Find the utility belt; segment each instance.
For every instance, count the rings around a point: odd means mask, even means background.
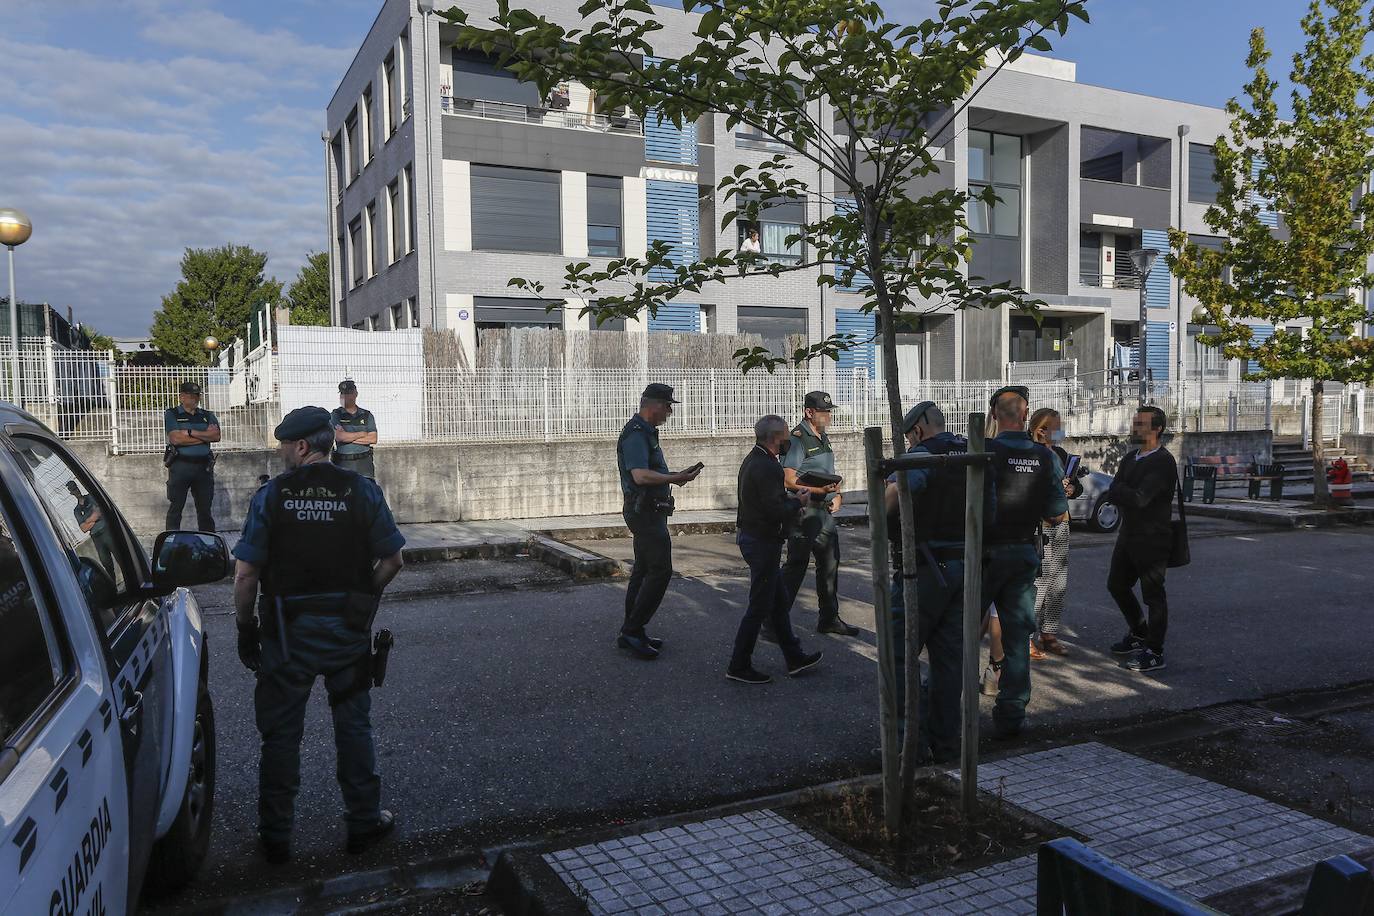
[[[626,498],[626,507],[637,514],[662,514],[670,517],[674,512],[675,506],[674,498],[670,493],[667,497],[654,496],[646,490],[641,489],[635,496]]]
[[[917,558],[917,567],[955,561],[962,561],[965,557],[965,549],[963,545],[955,547],[944,546],[940,547],[927,547],[919,550]]]
[[[303,616],[339,617],[351,628],[364,632],[369,631],[378,606],[378,595],[356,591],[339,591],[283,596],[263,595],[261,607],[264,624],[269,626],[288,625]]]
[[[175,461],[197,464],[208,464],[212,459],[212,455],[189,456],[177,454]]]
[[[366,451],[358,453],[344,453],[337,451],[333,451],[333,460],[346,462],[362,460],[369,458],[373,455],[373,450],[369,447]]]

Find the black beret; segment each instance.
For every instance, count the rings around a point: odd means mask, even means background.
[[[321,407],[313,406],[305,406],[290,411],[277,426],[274,431],[275,438],[280,441],[293,441],[303,439],[314,433],[330,428],[330,413]]]

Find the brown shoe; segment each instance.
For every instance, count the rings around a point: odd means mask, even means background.
[[[1032,660],[1045,660],[1048,656],[1041,649],[1034,639],[1031,639],[1029,647],[1029,658]]]
[[[1068,647],[1054,635],[1045,634],[1040,637],[1040,647],[1043,652],[1059,656],[1067,655],[1069,651]]]

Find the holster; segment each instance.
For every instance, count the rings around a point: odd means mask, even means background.
[[[373,643],[373,651],[370,656],[371,663],[370,668],[371,684],[376,687],[383,686],[386,674],[389,654],[394,644],[394,637],[389,629],[383,628],[377,633]]]
[[[670,494],[666,497],[657,497],[650,494],[648,490],[641,489],[635,497],[632,507],[635,514],[641,514],[653,512],[670,516],[674,513],[675,503],[674,497]]]

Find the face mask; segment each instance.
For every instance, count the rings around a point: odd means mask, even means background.
[[[790,448],[791,442],[790,437],[782,441],[778,448],[778,457],[782,457],[786,455]]]
[[[1052,432],[1049,437],[1052,442],[1057,443],[1063,442],[1066,437],[1064,431],[1061,429]]]

